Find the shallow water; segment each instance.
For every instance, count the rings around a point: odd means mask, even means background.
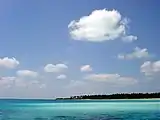
[[[47,100],[15,100],[11,99],[9,100],[5,99],[1,99],[0,102],[0,120],[160,120],[160,100],[155,100],[151,99],[145,100],[78,100],[61,101]]]

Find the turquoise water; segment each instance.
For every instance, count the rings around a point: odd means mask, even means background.
[[[0,102],[0,120],[160,120],[160,100],[98,100],[83,100],[71,101],[73,100],[68,101],[64,101],[44,100],[11,100],[1,99]]]

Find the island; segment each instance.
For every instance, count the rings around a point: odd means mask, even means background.
[[[119,93],[115,94],[103,95],[87,95],[73,96],[66,98],[56,98],[56,100],[85,100],[90,99],[88,100],[97,99],[149,99],[156,98],[160,98],[160,92],[155,92],[157,93]]]

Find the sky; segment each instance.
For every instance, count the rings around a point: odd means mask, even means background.
[[[0,98],[47,98],[64,97],[76,95],[91,94],[105,94],[120,93],[143,92],[160,92],[160,52],[159,48],[160,44],[160,33],[159,35],[160,20],[159,7],[160,1],[156,0],[129,0],[123,0],[119,1],[115,0],[83,0],[79,1],[71,0],[66,1],[62,0],[26,0],[1,0],[0,3]]]

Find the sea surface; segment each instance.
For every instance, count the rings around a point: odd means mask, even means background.
[[[57,100],[59,101],[51,100],[30,100],[24,99],[26,100],[14,99],[0,99],[0,120],[160,120],[160,100],[156,99],[130,100]]]

